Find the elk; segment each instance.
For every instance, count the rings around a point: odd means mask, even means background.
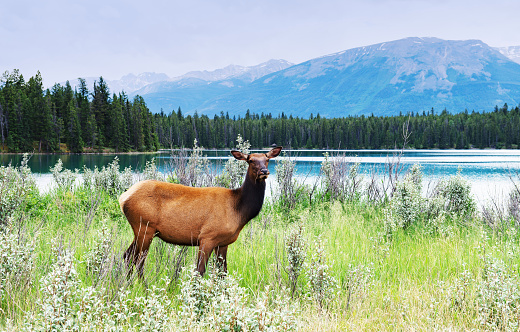
[[[228,246],[236,241],[240,232],[247,223],[259,214],[263,204],[268,174],[268,161],[280,154],[282,147],[278,146],[265,153],[246,154],[234,150],[230,153],[238,160],[246,161],[249,166],[242,186],[235,190],[217,187],[198,188],[151,180],[136,183],[119,197],[120,206],[134,232],[134,240],[124,254],[124,259],[129,267],[129,276],[135,264],[140,276],[143,277],[143,267],[149,247],[155,236],[170,244],[199,247],[196,268],[200,275],[204,275],[209,257],[213,250],[224,271],[228,270],[226,259]]]

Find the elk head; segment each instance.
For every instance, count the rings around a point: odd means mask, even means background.
[[[239,151],[235,150],[231,151],[232,155],[238,160],[242,160],[246,161],[249,165],[248,172],[248,176],[252,179],[256,181],[263,181],[268,178],[269,173],[268,166],[269,160],[276,157],[281,153],[282,147],[278,146],[266,153],[261,153],[245,154]]]

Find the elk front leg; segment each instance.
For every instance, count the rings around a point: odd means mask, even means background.
[[[209,258],[216,244],[210,241],[204,241],[199,244],[199,249],[197,261],[197,270],[200,274],[202,276],[204,275]]]
[[[226,259],[228,246],[217,246],[214,250],[216,258],[217,258],[217,265],[221,268],[223,272],[227,273],[227,257]]]

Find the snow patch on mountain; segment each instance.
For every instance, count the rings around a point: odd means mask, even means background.
[[[506,47],[497,47],[496,49],[502,54],[513,61],[519,63],[520,65],[520,46],[510,46]]]

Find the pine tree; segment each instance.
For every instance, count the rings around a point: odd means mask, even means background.
[[[81,130],[79,118],[77,113],[77,109],[75,105],[75,100],[70,100],[68,107],[68,112],[69,118],[67,127],[68,135],[68,139],[67,144],[70,150],[75,153],[82,152],[84,144],[81,135]]]

